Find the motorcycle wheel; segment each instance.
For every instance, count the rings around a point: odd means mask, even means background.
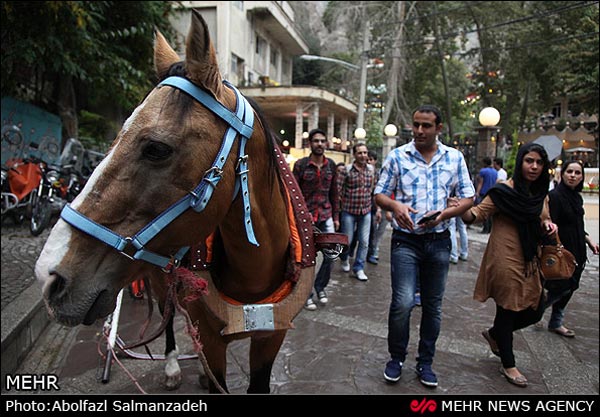
[[[51,213],[51,206],[48,198],[44,197],[39,197],[36,191],[33,192],[35,193],[32,197],[32,201],[31,206],[32,212],[30,226],[30,231],[33,236],[39,236],[48,225],[50,221]]]

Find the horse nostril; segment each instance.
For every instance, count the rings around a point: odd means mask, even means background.
[[[61,294],[66,288],[66,279],[59,274],[53,273],[51,276],[50,281],[47,292],[47,298],[50,299],[56,298],[60,298]]]

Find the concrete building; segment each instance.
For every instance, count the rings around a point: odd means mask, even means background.
[[[177,32],[176,51],[183,56],[185,49],[185,37],[189,29],[191,9],[198,11],[207,22],[223,77],[238,87],[243,94],[253,99],[260,105],[272,128],[287,145],[285,150],[300,158],[305,153],[302,149],[307,145],[304,137],[309,130],[318,127],[326,131],[331,149],[335,147],[342,151],[347,149],[357,114],[356,104],[332,92],[312,86],[294,86],[292,76],[293,57],[310,52],[306,43],[296,28],[294,12],[287,1],[184,1],[172,20],[173,26]]]

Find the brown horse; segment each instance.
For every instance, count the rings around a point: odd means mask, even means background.
[[[212,301],[189,302],[186,307],[199,332],[208,364],[218,383],[226,389],[226,351],[229,341],[251,336],[249,392],[268,392],[272,366],[289,326],[256,327],[240,328],[239,323],[224,323],[218,313],[220,300],[213,298],[216,291],[253,310],[259,301],[267,298],[280,288],[289,274],[294,233],[290,231],[289,200],[276,169],[274,141],[261,118],[255,118],[252,109],[241,115],[238,110],[243,100],[233,88],[222,80],[207,26],[199,14],[194,12],[186,46],[186,59],[182,61],[160,33],[155,34],[155,68],[160,79],[174,76],[221,106],[221,110],[210,109],[185,88],[166,83],[152,90],[124,124],[106,157],[94,172],[83,191],[71,205],[66,207],[49,237],[36,265],[36,276],[44,283],[43,294],[48,310],[55,319],[66,325],[90,324],[112,312],[118,292],[136,277],[148,275],[159,266],[171,274],[177,265],[183,248],[203,241],[216,231],[218,238],[213,250],[215,262],[209,287],[213,295]],[[306,290],[294,294],[293,318],[301,309],[310,289],[309,283]],[[183,210],[176,216],[171,216],[173,206],[190,199],[203,206]],[[222,154],[228,131],[234,128],[236,139],[228,153]],[[258,308],[260,315],[245,317],[250,322],[260,321],[265,309]],[[225,121],[235,111],[240,116],[237,120]],[[248,135],[244,151],[241,138]],[[211,382],[210,391],[216,391],[218,386]],[[146,241],[141,237],[148,233],[153,237]],[[226,118],[215,113],[225,109]],[[313,266],[306,275],[312,280]]]

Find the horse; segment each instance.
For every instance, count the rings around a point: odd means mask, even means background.
[[[194,271],[194,276],[205,278],[209,296],[200,296],[183,304],[198,332],[208,368],[213,376],[209,383],[209,392],[226,392],[226,346],[233,340],[250,337],[250,375],[247,393],[269,393],[272,367],[293,318],[298,314],[307,298],[314,278],[314,244],[310,217],[292,174],[278,155],[278,147],[264,119],[233,86],[222,79],[207,25],[199,13],[194,11],[186,43],[186,53],[183,62],[158,30],[154,35],[154,66],[160,83],[148,94],[125,122],[106,156],[95,170],[79,196],[64,208],[36,263],[35,272],[42,285],[43,299],[52,318],[66,325],[89,325],[113,312],[118,292],[135,278],[160,269],[163,277],[182,272],[180,265],[191,245],[211,241],[211,269]],[[272,296],[285,287],[292,289],[271,303]],[[179,283],[185,293],[193,292],[189,285]],[[291,207],[296,211],[297,218],[290,218]]]

